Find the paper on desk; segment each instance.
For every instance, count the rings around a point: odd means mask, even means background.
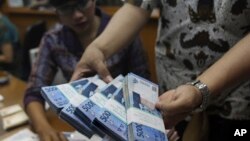
[[[115,141],[108,136],[103,137],[105,138],[101,138],[99,135],[95,134],[90,138],[89,138],[77,131],[73,131],[75,132],[63,132],[63,134],[68,141]]]
[[[13,105],[3,108],[0,110],[0,114],[2,117],[10,115],[20,111],[22,111],[22,107],[18,104],[14,104],[16,105]]]
[[[3,129],[5,130],[21,125],[27,122],[28,121],[28,117],[24,111],[20,111],[22,112],[18,112],[9,116],[7,116],[2,119],[3,121]]]
[[[26,129],[21,130],[18,132],[9,137],[6,138],[2,141],[39,141],[39,140],[36,134],[31,131],[30,130],[26,128]]]

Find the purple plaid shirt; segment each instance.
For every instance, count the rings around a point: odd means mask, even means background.
[[[46,33],[41,41],[39,48],[40,48],[36,62],[32,69],[31,74],[29,78],[28,85],[24,98],[24,102],[25,108],[31,101],[38,101],[44,104],[44,100],[40,93],[40,89],[44,86],[51,85],[57,72],[59,67],[61,69],[66,80],[70,80],[72,74],[77,63],[80,59],[84,51],[84,49],[81,44],[74,32],[66,26],[59,25]],[[128,72],[132,72],[141,76],[145,78],[149,79],[150,74],[148,68],[147,60],[140,40],[137,38],[126,48],[117,53],[107,60],[108,67],[113,77],[115,77],[122,73],[125,76]],[[102,12],[100,9],[96,9],[96,15],[101,18],[101,24],[98,31],[98,35],[102,32],[108,23],[110,19],[110,17]]]

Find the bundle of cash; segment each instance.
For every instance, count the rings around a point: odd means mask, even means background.
[[[129,73],[126,77],[124,83],[123,91],[124,93],[125,105],[127,114],[128,136],[128,140],[132,141],[136,140],[151,141],[166,141],[167,139],[165,132],[165,129],[162,117],[160,111],[159,111],[155,108],[155,104],[158,100],[158,85],[155,84],[151,82],[132,73]]]
[[[72,84],[71,84],[73,87],[79,94],[74,96],[68,104],[64,106],[59,115],[59,117],[67,122],[81,133],[87,136],[87,137],[91,137],[94,133],[90,128],[90,125],[85,123],[74,114],[75,112],[76,107],[80,105],[80,103],[84,102],[84,101],[88,100],[89,96],[91,96],[97,90],[102,89],[105,85],[106,87],[106,83],[100,79],[96,75],[96,77],[91,78],[87,84],[83,85],[82,84],[81,82],[80,84],[77,82],[72,82]]]
[[[112,98],[107,101],[99,115],[95,118],[92,124],[104,131],[105,133],[116,140],[122,141],[126,141],[127,139],[127,123],[126,119],[125,102],[123,96],[123,90],[121,87],[119,90],[115,92]]]
[[[124,77],[121,75],[119,75],[111,82],[101,90],[100,91],[96,91],[90,98],[83,102],[77,107],[76,108],[75,114],[79,117],[86,123],[90,123],[90,125],[95,132],[101,136],[104,136],[103,131],[91,124],[92,122],[98,115],[102,109],[102,108],[108,99],[110,99],[115,92],[116,91],[120,88],[122,87]]]
[[[163,120],[160,112],[155,108],[155,104],[158,100],[158,85],[151,82],[132,73],[129,73],[125,78],[121,75],[117,76],[113,81],[107,84],[101,80],[98,76],[83,79],[69,83],[54,86],[44,87],[42,89],[42,95],[52,108],[56,111],[60,118],[64,120],[77,129],[81,133],[85,135],[89,138],[94,135],[98,135],[101,137],[124,141],[128,140],[131,141],[137,140],[150,141],[167,141]]]
[[[77,86],[78,86],[81,88],[89,82],[89,79],[85,79],[85,78],[74,82],[73,84],[69,83],[53,86],[46,86],[41,88],[41,93],[43,97],[48,103],[53,110],[56,111],[57,114],[59,114],[62,109],[70,102],[75,95],[78,95],[78,91]]]
[[[68,123],[77,130],[84,135],[85,135],[90,138],[94,133],[92,129],[90,129],[88,125],[87,125],[74,114],[75,108],[77,108],[73,105],[69,103],[69,104],[65,106],[62,110],[59,115],[59,117]]]

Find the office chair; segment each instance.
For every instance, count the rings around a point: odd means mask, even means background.
[[[26,33],[24,39],[23,46],[23,50],[22,54],[23,58],[22,63],[22,74],[21,78],[26,81],[28,80],[29,75],[31,71],[31,65],[29,51],[31,49],[38,47],[38,46],[43,35],[46,32],[47,28],[46,23],[45,21],[40,21],[36,23],[27,27]]]

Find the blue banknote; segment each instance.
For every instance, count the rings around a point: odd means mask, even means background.
[[[69,83],[65,83],[67,84],[62,84],[54,86],[46,86],[41,88],[41,93],[43,97],[48,103],[55,112],[58,113],[64,108],[64,106],[68,104],[75,95],[78,95],[78,93],[74,87]],[[88,83],[89,80],[87,79],[80,79],[82,80],[78,80],[77,83],[81,83],[85,84]]]
[[[69,104],[65,105],[63,109],[61,111],[59,115],[60,118],[66,121],[80,132],[84,134],[89,137],[93,135],[94,132],[90,128],[90,124],[87,123],[82,120],[74,114],[77,106],[81,105],[79,104],[81,103],[87,100],[88,100],[89,96],[94,93],[95,90],[101,89],[106,86],[106,83],[103,81],[98,78],[100,77],[93,77],[87,82],[88,83],[79,81],[75,82],[71,82],[70,85],[79,93],[73,97],[71,97]]]
[[[85,123],[89,123],[93,130],[94,130],[101,135],[102,135],[103,131],[91,124],[93,120],[97,117],[100,112],[101,112],[102,108],[108,99],[110,99],[117,90],[122,87],[124,77],[121,75],[120,75],[117,77],[105,87],[101,90],[99,92],[95,92],[92,96],[89,97],[89,99],[83,102],[77,107],[76,108],[75,114],[82,119]]]
[[[127,139],[127,124],[126,119],[125,102],[123,96],[123,91],[121,87],[119,90],[120,91],[116,91],[112,98],[108,100],[102,109],[101,113],[94,119],[93,124],[103,130],[106,134],[110,136],[116,140],[122,141],[126,141]]]

